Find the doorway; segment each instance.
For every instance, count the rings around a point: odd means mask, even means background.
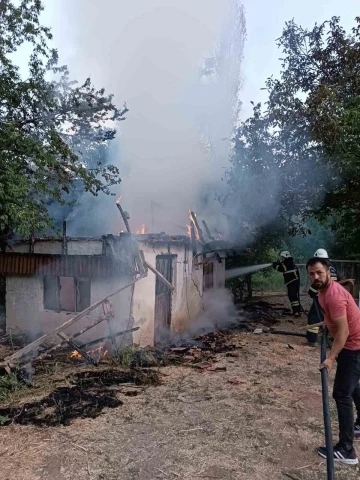
[[[163,283],[158,277],[156,277],[155,296],[155,306],[154,329],[154,340],[155,344],[167,341],[170,337],[171,317],[171,291],[168,286]],[[158,255],[156,258],[156,269],[171,283],[173,283],[173,261],[176,255]]]

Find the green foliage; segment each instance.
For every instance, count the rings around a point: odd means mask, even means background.
[[[293,21],[286,23],[283,33],[277,43],[283,54],[280,78],[268,78],[266,86],[269,95],[265,110],[260,104],[255,105],[252,117],[241,124],[236,133],[231,169],[227,173],[229,192],[223,202],[228,206],[238,206],[229,213],[238,224],[238,235],[244,235],[248,243],[252,238],[257,246],[267,234],[278,247],[285,236],[306,235],[311,233],[308,222],[309,218],[315,218],[330,225],[338,240],[334,245],[340,253],[340,245],[346,243],[347,247],[341,250],[348,255],[355,251],[360,253],[360,132],[360,19],[356,18],[356,25],[348,35],[342,27],[338,16],[310,30],[304,29]]]
[[[10,417],[6,416],[0,415],[0,425],[5,425],[9,423],[11,419]]]
[[[69,195],[77,183],[81,182],[86,190],[96,196],[102,192],[109,195],[111,186],[120,183],[119,170],[111,165],[105,166],[99,161],[94,168],[88,168],[84,160],[84,154],[100,145],[106,144],[116,136],[116,122],[123,120],[127,109],[119,109],[113,104],[113,95],[106,95],[104,89],[97,90],[88,78],[81,85],[71,79],[67,67],[58,65],[58,53],[47,45],[52,37],[50,30],[40,24],[39,17],[43,7],[40,0],[24,0],[17,2],[10,0],[2,0],[0,7],[0,232],[4,236],[13,230],[29,236],[34,230],[42,231],[52,224],[47,211],[46,202],[54,200],[63,205],[69,202]],[[14,63],[14,52],[25,44],[32,48],[28,60],[28,75],[21,75],[19,66]]]
[[[16,375],[13,373],[9,373],[11,374],[7,374],[0,377],[0,401],[4,401],[12,394],[19,391],[24,388],[24,385],[18,380]]]
[[[287,24],[278,45],[284,50],[283,69],[280,80],[269,79],[267,86],[270,93],[268,108],[272,113],[274,121],[281,127],[288,125],[289,118],[298,118],[307,128],[310,135],[308,144],[318,145],[321,149],[317,162],[321,163],[323,174],[322,191],[324,200],[319,204],[312,201],[312,214],[322,220],[332,216],[334,220],[333,227],[340,241],[349,245],[345,250],[349,253],[360,246],[360,200],[358,195],[360,182],[360,79],[359,71],[360,59],[360,18],[356,18],[356,24],[349,35],[342,27],[338,17],[333,17],[330,21],[317,25],[311,31],[301,28],[291,21]]]
[[[270,291],[275,292],[284,292],[286,289],[284,282],[283,276],[276,271],[272,269],[267,269],[262,271],[257,272],[252,275],[252,288],[254,293],[259,292],[261,293]]]
[[[286,249],[289,250],[297,263],[306,263],[308,259],[312,257],[318,248],[325,248],[331,257],[335,259],[334,233],[331,227],[331,221],[321,224],[314,218],[307,221],[306,224],[311,232],[311,234],[305,237],[301,236],[297,236],[286,239]]]

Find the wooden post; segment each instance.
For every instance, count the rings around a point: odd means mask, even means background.
[[[196,241],[195,228],[194,224],[191,220],[190,225],[190,232],[191,242],[193,254],[194,258],[197,254],[197,248]]]
[[[35,238],[35,237],[33,232],[30,238],[30,247],[29,249],[31,254],[35,253],[34,252]]]
[[[203,233],[200,227],[195,214],[193,211],[190,211],[190,215],[192,220],[198,233],[199,239],[201,242],[205,242],[204,241]]]
[[[120,213],[125,225],[126,229],[128,233],[131,233],[130,227],[128,222],[129,216],[122,208],[122,207],[119,200],[118,202],[117,200],[116,205]]]
[[[206,233],[208,237],[211,241],[215,241],[215,239],[211,234],[207,224],[205,220],[202,220],[203,225],[205,229]]]
[[[67,255],[68,254],[67,239],[67,225],[65,220],[63,223],[63,229],[62,246],[62,251],[63,255]]]

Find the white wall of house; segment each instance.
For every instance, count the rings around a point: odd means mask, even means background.
[[[102,247],[103,243],[101,238],[82,238],[80,239],[72,239],[67,242],[68,255],[100,255],[102,252]],[[34,254],[62,254],[62,240],[37,240],[34,244]],[[30,253],[30,247],[29,242],[21,242],[13,245],[12,247],[14,252],[21,253]],[[7,251],[10,252],[9,248]]]
[[[139,247],[144,253],[146,261],[156,268],[156,256],[161,255],[176,255],[173,261],[173,284],[175,288],[172,294],[171,315],[171,334],[182,333],[201,316],[204,310],[203,299],[203,275],[202,256],[198,257],[199,266],[194,260],[189,243],[173,242],[161,243],[138,238]],[[76,314],[73,312],[55,311],[44,308],[44,280],[42,276],[7,276],[6,285],[6,323],[8,332],[18,333],[25,332],[34,338],[44,333],[48,333]],[[133,342],[145,346],[154,344],[155,314],[155,294],[156,276],[150,270],[147,276],[136,283],[132,294],[132,287],[128,288],[110,300],[115,310],[114,331],[120,331],[126,329],[128,325],[141,327],[132,336]],[[91,279],[91,305],[133,280],[123,276],[118,278],[99,279]],[[72,239],[68,241],[68,255],[98,255],[102,253],[103,246],[102,239]],[[50,254],[62,254],[62,240],[35,242],[34,253]],[[213,262],[214,288],[221,288],[225,286],[225,259],[220,264],[216,258],[209,258]],[[68,329],[69,333],[80,330],[102,314],[102,307],[100,307]],[[105,322],[79,337],[85,341],[107,335],[107,326]],[[14,245],[15,252],[29,253],[29,245],[27,242]],[[133,324],[129,321],[131,298],[132,300],[132,310]]]
[[[42,334],[51,332],[55,328],[77,314],[72,312],[48,310],[44,306],[44,276],[7,276],[6,283],[6,324],[7,332],[18,333],[25,333],[34,338]],[[90,304],[94,303],[130,282],[133,279],[122,276],[117,278],[91,278],[90,293]],[[115,332],[126,329],[129,322],[131,290],[129,288],[111,298],[115,315],[113,322]],[[68,255],[85,255],[102,254],[102,239],[69,240],[68,244]],[[34,253],[53,254],[62,254],[62,241],[39,241],[34,244]],[[70,333],[78,331],[103,314],[102,307],[100,306],[67,330]],[[108,329],[105,321],[78,338],[84,341],[107,335]],[[15,252],[29,253],[29,245],[23,243],[14,245]]]

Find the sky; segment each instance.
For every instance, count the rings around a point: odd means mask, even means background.
[[[246,11],[247,39],[245,45],[243,67],[244,86],[242,91],[243,107],[241,118],[247,118],[251,113],[250,100],[256,101],[266,101],[266,92],[259,90],[264,87],[265,79],[272,75],[277,76],[280,70],[280,53],[276,46],[275,40],[280,37],[285,23],[293,18],[295,22],[306,28],[311,29],[315,23],[320,23],[334,16],[340,16],[344,27],[348,32],[355,25],[354,18],[360,15],[360,2],[356,0],[303,0],[299,1],[289,0],[242,0]]]
[[[359,12],[358,0],[287,0],[244,0],[246,27],[246,40],[236,34],[233,22],[235,0],[111,0],[46,0],[43,21],[53,29],[55,47],[59,50],[60,62],[68,65],[74,78],[81,80],[90,75],[96,86],[103,86],[115,95],[115,102],[120,106],[125,100],[130,110],[126,121],[121,123],[117,147],[112,162],[119,166],[123,180],[119,193],[123,198],[136,229],[144,223],[157,231],[185,233],[175,225],[186,225],[189,208],[196,210],[214,227],[226,230],[225,220],[215,196],[224,186],[222,179],[228,166],[229,148],[228,139],[231,133],[234,74],[238,69],[241,82],[239,94],[242,104],[240,118],[245,119],[252,113],[251,102],[266,101],[266,92],[262,91],[266,78],[279,73],[281,55],[275,44],[286,22],[294,18],[296,22],[308,28],[335,15],[341,16],[344,27],[348,30],[354,25],[354,19]],[[102,229],[115,233],[118,223],[118,212],[112,207],[113,199],[95,201],[87,195],[75,213],[77,229],[72,234],[87,234],[78,219],[87,216],[90,209],[93,218],[102,216],[105,209],[114,215]],[[213,54],[215,46],[221,42],[226,56],[219,82],[203,85],[198,77],[201,60]],[[209,157],[199,139],[204,136],[212,141],[212,153]],[[156,205],[156,216],[150,205]],[[237,60],[243,55],[241,64]]]

